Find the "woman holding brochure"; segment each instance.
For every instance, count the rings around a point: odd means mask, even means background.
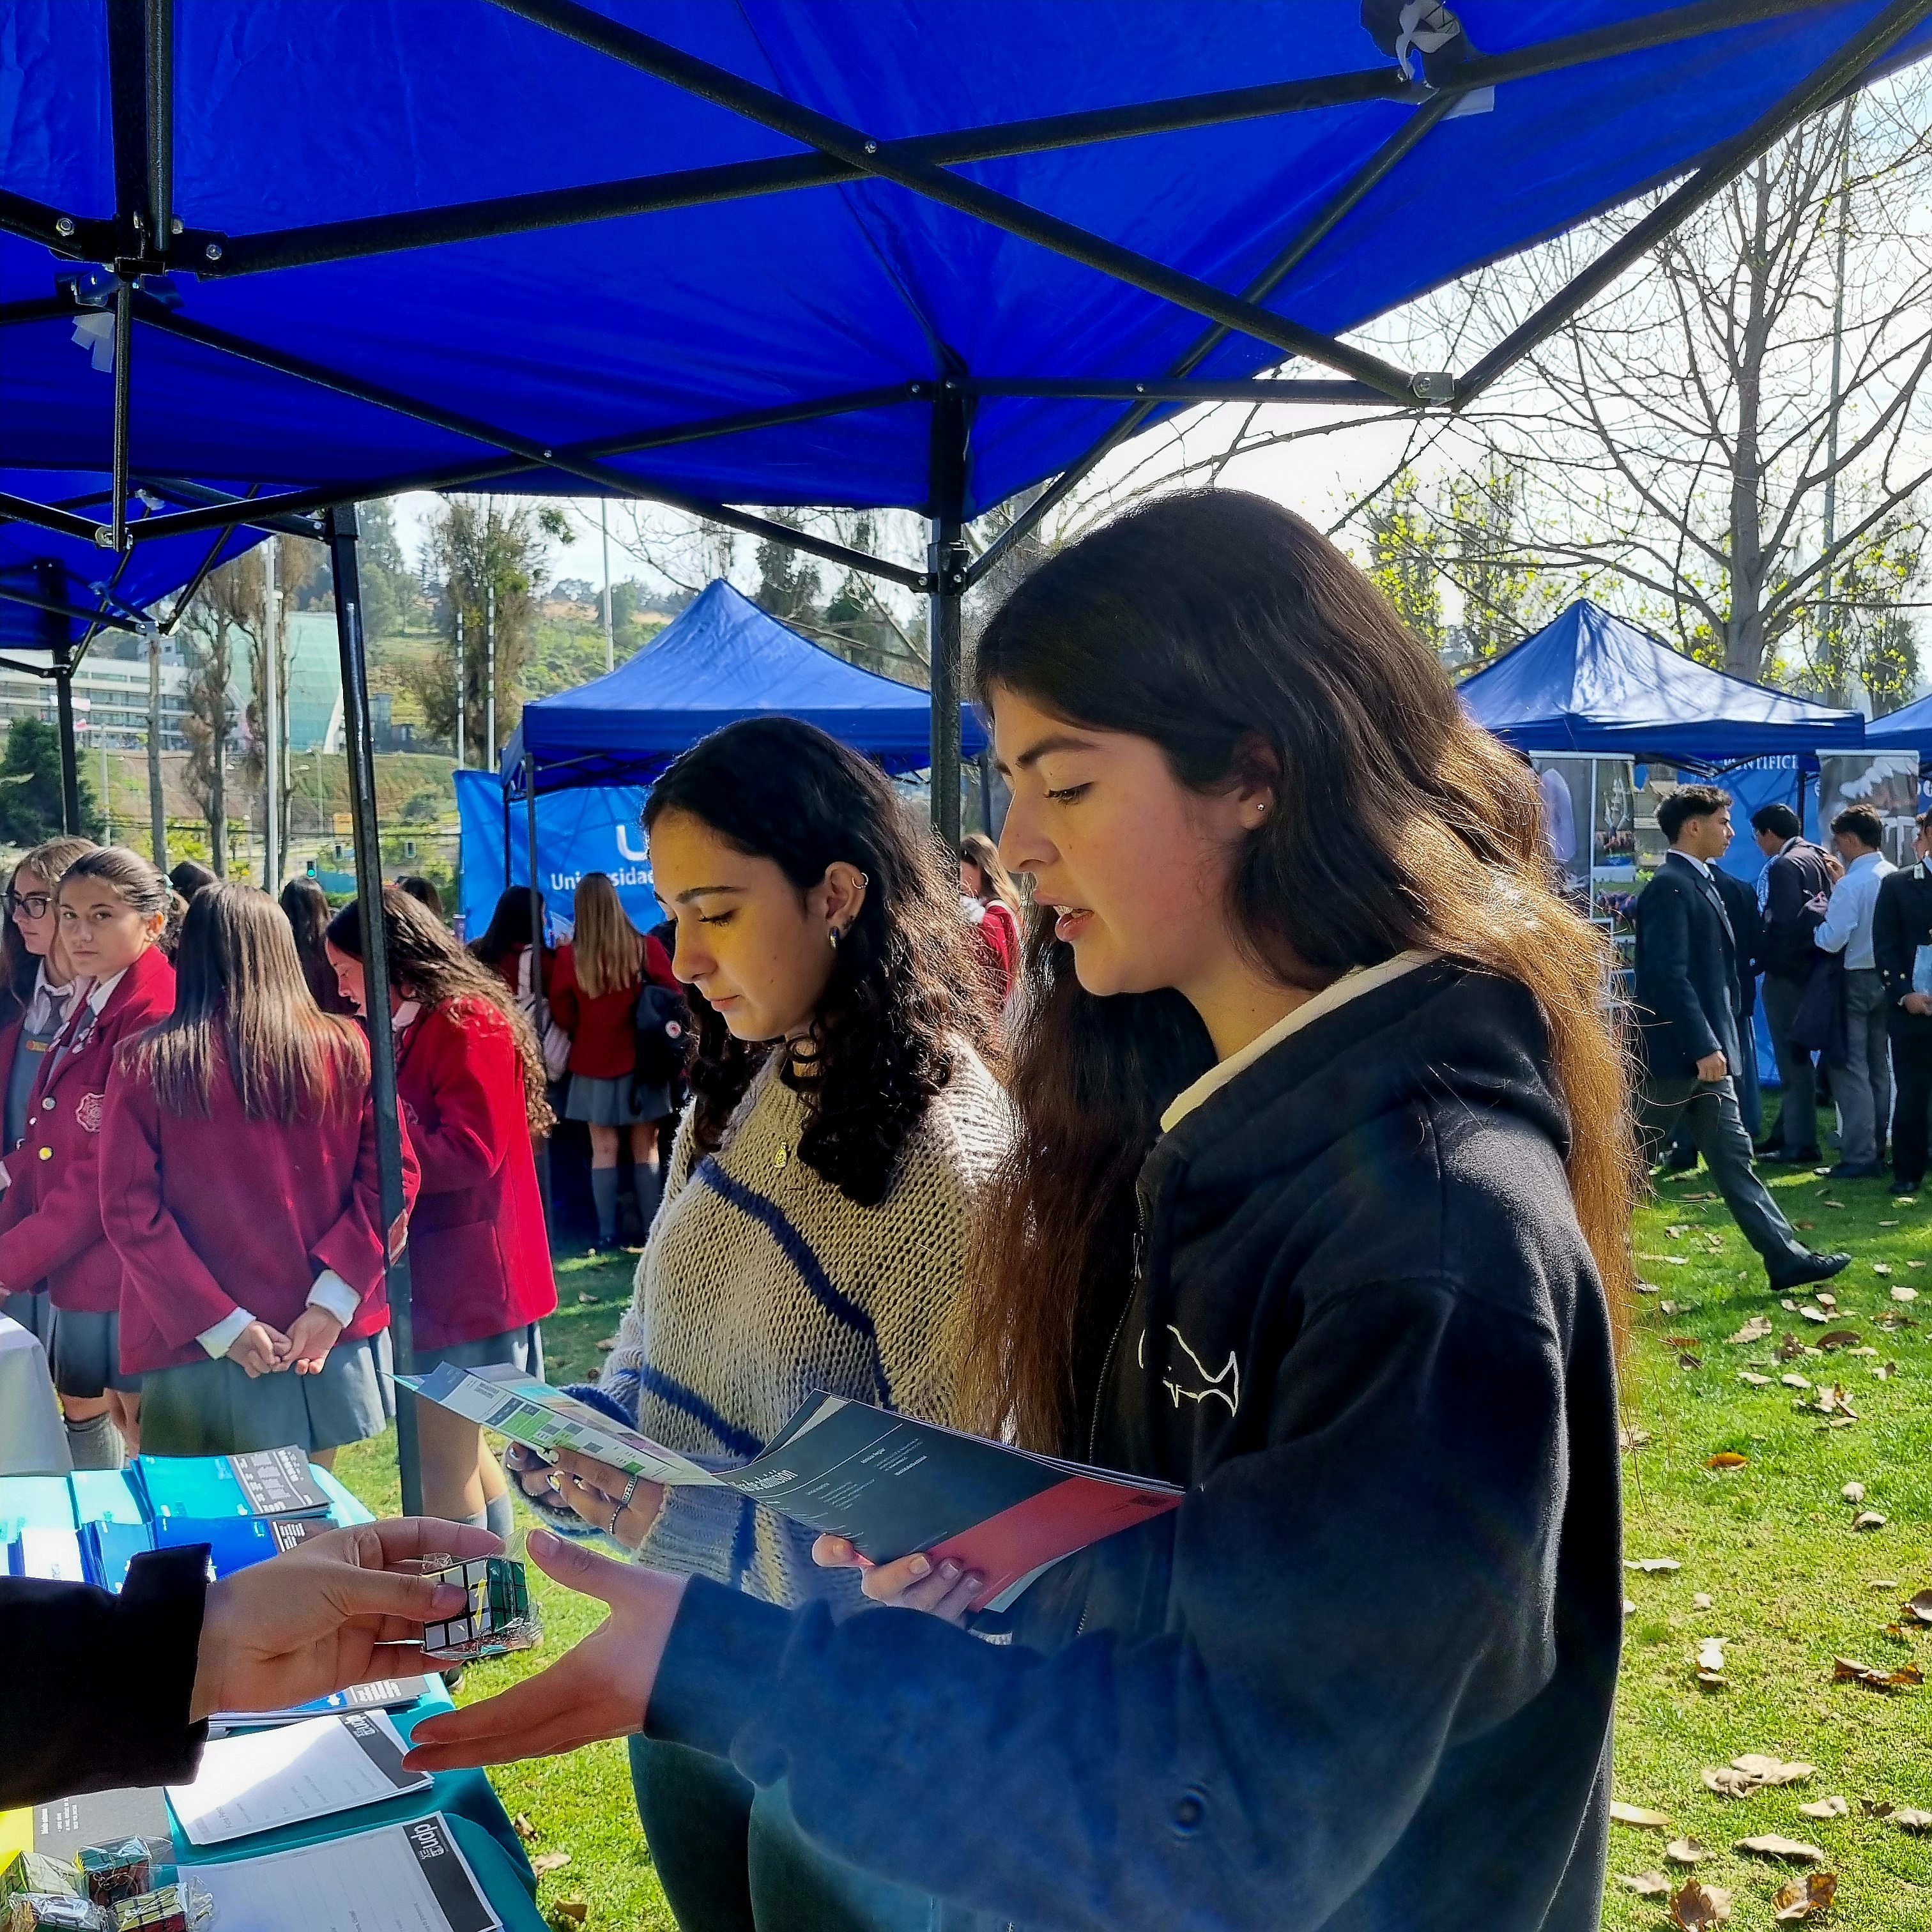
[[[1624,1070],[1606,1005],[1609,952],[1546,882],[1534,776],[1465,718],[1441,669],[1353,565],[1298,517],[1255,496],[1214,492],[1154,502],[1054,556],[1016,590],[980,640],[976,672],[1013,798],[1001,854],[1036,879],[1027,998],[1013,1052],[1018,1142],[987,1204],[973,1269],[969,1373],[988,1429],[1187,1488],[1179,1509],[1076,1554],[1019,1599],[1010,1646],[993,1646],[936,1617],[794,1612],[532,1537],[533,1558],[616,1612],[570,1656],[503,1696],[419,1726],[413,1760],[433,1768],[533,1755],[632,1730],[728,1757],[826,1853],[944,1901],[950,1925],[1276,1927],[1586,1932],[1600,1912],[1621,1603],[1613,1311],[1624,1306],[1634,1174]],[[870,1573],[873,1594],[898,1596],[912,1563]],[[1467,1847],[1508,1843],[1510,1851],[1470,1879]]]
[[[315,1462],[332,1467],[337,1448],[381,1432],[390,1414],[386,1259],[366,1040],[352,1020],[321,1013],[309,992],[289,922],[272,899],[238,883],[218,882],[196,895],[182,928],[173,1015],[121,1049],[107,1090],[101,1138],[101,1218],[123,1268],[120,1342],[124,1363],[144,1376],[142,1440],[151,1454],[202,1456],[297,1444]],[[405,1199],[416,1194],[416,1161],[404,1142]]]
[[[888,781],[865,760],[810,725],[774,718],[730,725],[686,752],[654,786],[645,814],[656,892],[676,923],[674,971],[692,990],[698,1037],[692,1089],[632,1304],[598,1388],[573,1391],[698,1461],[737,1463],[759,1452],[814,1389],[952,1424],[962,1420],[956,1325],[974,1204],[1010,1140],[1009,1110],[980,1056],[991,1015],[950,878]],[[686,1929],[825,1923],[817,1862],[785,1822],[753,1811],[752,1786],[721,1758],[640,1739],[632,1756],[640,1815],[668,1896]],[[533,1468],[519,1454],[512,1466],[535,1504],[608,1533],[646,1561],[788,1609],[816,1598],[844,1611],[862,1605],[854,1578],[814,1566],[808,1532],[725,1489],[661,1489],[578,1456]]]
[[[385,887],[382,897],[399,1097],[421,1173],[421,1190],[409,1223],[414,1355],[422,1372],[446,1362],[469,1368],[498,1365],[542,1376],[541,1322],[557,1304],[532,1142],[551,1127],[544,1066],[534,1035],[499,976],[461,949],[441,922],[399,888]],[[430,1405],[418,1405],[424,1506],[437,1514],[484,1525],[507,1540],[512,1514],[503,1477],[476,1425]],[[344,995],[367,1015],[358,906],[339,911],[326,931],[327,950]]]

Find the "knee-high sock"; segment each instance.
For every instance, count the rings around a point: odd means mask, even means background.
[[[617,1170],[614,1167],[607,1168],[592,1168],[590,1177],[598,1223],[599,1244],[608,1246],[615,1244],[618,1177]]]
[[[69,1450],[74,1468],[120,1469],[125,1458],[124,1444],[110,1412],[105,1412],[82,1424],[66,1423]]]
[[[633,1168],[634,1192],[639,1215],[640,1240],[648,1239],[651,1226],[662,1196],[662,1177],[659,1167],[640,1162]]]
[[[514,1528],[514,1514],[511,1498],[507,1492],[487,1500],[484,1514],[484,1525],[490,1532],[502,1540],[507,1547]]]

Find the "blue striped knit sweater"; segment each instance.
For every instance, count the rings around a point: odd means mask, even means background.
[[[814,1388],[957,1425],[958,1313],[967,1240],[976,1196],[1007,1148],[1012,1128],[1004,1093],[970,1048],[958,1046],[953,1076],[905,1143],[890,1192],[876,1208],[858,1206],[796,1157],[806,1109],[769,1062],[753,1081],[717,1152],[694,1161],[690,1113],[680,1126],[660,1210],[638,1270],[634,1298],[600,1383],[648,1436],[700,1460],[736,1464],[758,1453]],[[670,1490],[638,1559],[675,1573],[700,1575],[788,1607],[814,1598],[859,1602],[852,1573],[822,1571],[811,1562],[809,1532],[725,1490]]]

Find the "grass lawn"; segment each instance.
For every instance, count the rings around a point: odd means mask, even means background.
[[[1932,1840],[1862,1814],[1862,1800],[1932,1810],[1932,1688],[1887,1692],[1832,1680],[1838,1656],[1883,1668],[1932,1664],[1932,1627],[1892,1638],[1903,1600],[1932,1586],[1932,1195],[1900,1204],[1876,1182],[1826,1184],[1802,1171],[1771,1183],[1808,1241],[1857,1256],[1827,1290],[1839,1304],[1824,1324],[1781,1307],[1702,1171],[1670,1183],[1636,1220],[1640,1274],[1658,1291],[1640,1297],[1623,1398],[1628,1424],[1648,1438],[1626,1456],[1626,1558],[1674,1559],[1676,1570],[1625,1573],[1630,1601],[1618,1717],[1616,1796],[1669,1816],[1668,1832],[1612,1826],[1606,1929],[1652,1932],[1668,1924],[1664,1900],[1628,1892],[1616,1876],[1682,1873],[1665,1862],[1666,1840],[1689,1835],[1712,1851],[1696,1876],[1732,1893],[1735,1932],[1772,1926],[1772,1895],[1792,1870],[1732,1850],[1740,1838],[1774,1833],[1823,1847],[1839,1885],[1830,1925],[1853,1932],[1926,1932],[1932,1925]],[[540,1904],[584,1900],[590,1928],[671,1928],[636,1821],[622,1748],[610,1743],[562,1759],[506,1767],[491,1774],[508,1810],[536,1828],[531,1852],[568,1851],[570,1864],[541,1879]],[[628,1301],[632,1257],[561,1260],[559,1312],[544,1327],[548,1374],[557,1383],[584,1377]],[[532,1574],[547,1630],[538,1652],[471,1670],[459,1697],[489,1695],[550,1660],[599,1621],[600,1609]],[[1809,1780],[1730,1799],[1706,1789],[1700,1774],[1748,1752],[1816,1766]],[[344,1453],[340,1474],[379,1514],[398,1507],[391,1437]],[[1810,1348],[1834,1328],[1852,1328],[1878,1355],[1778,1354],[1786,1334]],[[1810,1403],[1837,1382],[1858,1420],[1836,1430]],[[1715,1636],[1725,1652],[1722,1686],[1700,1684],[1696,1658],[1701,1640]],[[1735,1346],[1726,1340],[1758,1314],[1774,1323],[1768,1340]],[[1820,1821],[1798,1808],[1834,1796],[1849,1801],[1848,1815]],[[1853,1531],[1860,1508],[1886,1516],[1882,1529]],[[1714,1472],[1708,1459],[1726,1452],[1747,1458],[1743,1467]],[[1882,1312],[1916,1323],[1887,1331],[1874,1320]],[[1856,1508],[1840,1492],[1856,1480],[1867,1494]],[[1918,1288],[1912,1303],[1892,1300],[1893,1288]],[[1795,1372],[1814,1385],[1798,1391],[1779,1379]],[[1762,1388],[1740,1380],[1740,1370],[1771,1377]]]

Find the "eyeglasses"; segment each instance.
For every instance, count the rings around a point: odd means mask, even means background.
[[[20,895],[9,886],[5,894],[6,903],[9,914],[16,917],[23,915],[29,919],[38,920],[46,916],[52,902],[51,896],[44,893]]]

